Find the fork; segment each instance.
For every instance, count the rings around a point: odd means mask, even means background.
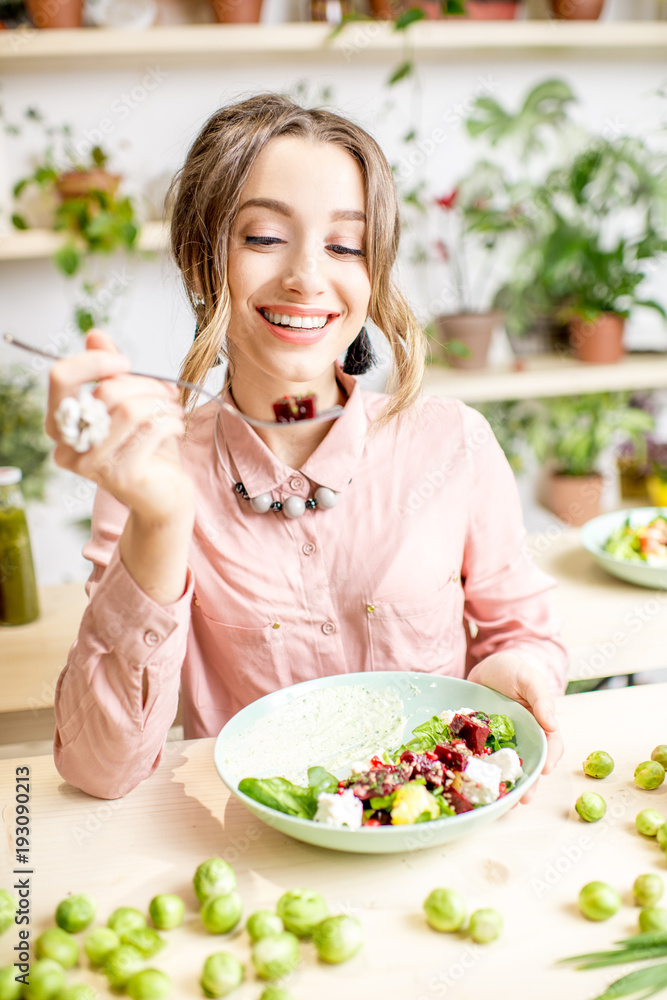
[[[132,370],[126,374],[147,378],[152,378],[200,393],[215,403],[222,409],[241,419],[252,426],[272,429],[288,427],[297,422],[302,423],[308,422],[316,423],[334,420],[342,415],[344,408],[340,405],[336,405],[312,417],[304,418],[298,421],[270,421],[258,419],[248,416],[196,383],[192,383],[187,380],[149,374]],[[2,338],[8,343],[23,350],[52,361],[64,360],[61,356],[34,346],[22,341],[11,334],[5,333]]]

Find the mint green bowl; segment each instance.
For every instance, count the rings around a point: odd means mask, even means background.
[[[333,850],[360,853],[402,853],[437,846],[471,834],[499,818],[515,804],[538,778],[546,759],[547,748],[544,733],[530,713],[516,702],[489,688],[463,680],[437,675],[414,672],[381,671],[344,674],[303,682],[262,697],[239,712],[224,726],[215,743],[214,759],[219,775],[230,790],[252,813],[270,826],[298,840]],[[524,775],[514,790],[495,802],[462,814],[419,824],[355,830],[333,827],[278,812],[253,800],[238,790],[238,782],[244,777],[263,777],[268,775],[252,775],[235,773],[226,761],[237,737],[276,709],[316,689],[349,686],[363,686],[369,691],[391,688],[399,694],[403,702],[406,723],[402,743],[408,738],[414,727],[446,709],[471,708],[494,714],[507,714],[514,721],[517,738],[517,750],[523,762]],[[275,775],[281,774],[281,746],[275,748]],[[320,761],[309,759],[305,744],[302,756],[306,767],[317,765]],[[299,747],[297,743],[290,748],[291,753],[299,755]],[[350,751],[350,760],[355,759],[354,749]]]
[[[621,579],[639,586],[659,590],[667,590],[667,565],[659,566],[620,558],[604,551],[604,547],[612,532],[630,518],[631,527],[638,527],[648,523],[658,515],[667,516],[667,507],[642,507],[609,512],[593,519],[584,524],[581,529],[581,542],[585,549],[591,553],[600,567],[607,572]]]

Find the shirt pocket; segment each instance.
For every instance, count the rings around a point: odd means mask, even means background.
[[[461,643],[463,610],[463,593],[456,576],[452,575],[445,585],[427,597],[373,602],[367,606],[367,627],[372,670],[411,670],[437,673],[450,671],[457,650]]]
[[[198,614],[193,614],[193,622],[205,668],[192,678],[193,700],[197,708],[222,710],[231,715],[254,700],[291,683],[283,625],[275,629],[272,623],[255,627],[243,627],[224,623],[210,618],[198,610]]]

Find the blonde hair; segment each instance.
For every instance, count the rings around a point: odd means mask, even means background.
[[[393,362],[389,385],[390,400],[377,420],[382,425],[412,404],[419,393],[424,373],[426,336],[409,306],[390,275],[398,250],[400,227],[397,195],[390,166],[376,141],[358,125],[323,108],[305,109],[277,93],[262,93],[218,110],[202,127],[171,187],[167,199],[172,211],[171,249],[182,276],[188,297],[196,316],[198,333],[183,363],[180,377],[201,384],[220,356],[228,357],[225,344],[230,318],[230,292],[227,280],[229,234],[238,209],[241,191],[259,154],[273,138],[288,135],[341,146],[359,162],[365,186],[367,226],[366,257],[371,286],[368,317],[378,326],[390,344]],[[182,390],[182,403],[187,406],[192,391]]]

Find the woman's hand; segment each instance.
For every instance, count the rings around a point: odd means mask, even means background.
[[[192,490],[190,481],[181,466],[177,440],[184,431],[183,411],[174,388],[157,380],[127,375],[131,362],[119,353],[110,337],[99,331],[90,331],[86,339],[86,351],[56,363],[51,370],[46,431],[58,443],[53,456],[57,464],[95,482],[125,504],[144,521],[163,522],[192,507]],[[77,395],[82,386],[93,381],[99,382],[93,394],[107,406],[112,425],[106,440],[84,453],[79,453],[61,441],[54,415],[63,398]]]
[[[522,705],[530,711],[544,731],[547,739],[547,758],[541,774],[548,774],[553,770],[563,753],[563,742],[555,715],[555,702],[547,683],[546,678],[522,659],[520,655],[508,652],[499,652],[491,655],[478,663],[470,672],[467,679],[494,689]],[[537,787],[537,781],[520,801],[525,804],[531,800]]]

